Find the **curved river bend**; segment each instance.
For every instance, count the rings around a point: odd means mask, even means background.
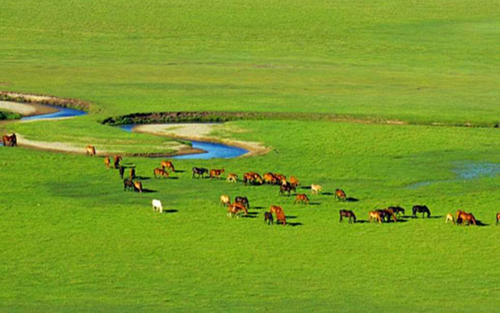
[[[180,159],[202,159],[225,158],[234,158],[246,154],[248,150],[241,148],[218,143],[207,142],[203,141],[191,141],[193,149],[194,148],[200,149],[206,152],[200,153],[196,153],[174,156],[171,158]],[[72,117],[85,115],[88,114],[84,111],[68,108],[53,106],[49,106],[58,110],[52,113],[27,116],[21,118],[22,121],[26,121],[48,119],[52,119]],[[122,125],[120,128],[131,133],[136,125]],[[1,142],[0,145],[4,145]]]

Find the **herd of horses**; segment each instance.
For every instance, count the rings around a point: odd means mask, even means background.
[[[292,191],[296,193],[294,204],[309,204],[310,200],[308,195],[304,193],[297,193],[297,188],[301,182],[295,177],[291,175],[288,179],[284,174],[268,172],[261,175],[256,172],[247,172],[242,175],[242,182],[246,185],[279,185],[279,195],[290,196]],[[142,182],[136,179],[135,168],[130,168],[129,177],[124,178],[125,167],[120,164],[123,158],[119,155],[114,155],[111,161],[110,155],[104,157],[104,163],[107,168],[113,167],[118,170],[123,182],[124,191],[131,190],[139,192],[143,192]],[[246,196],[237,196],[232,203],[231,198],[223,193],[220,197],[220,204],[227,206],[227,216],[249,215],[250,202]],[[381,223],[398,222],[398,217],[405,214],[405,209],[398,206],[390,206],[384,209],[379,209],[368,212],[368,222],[376,222]],[[458,225],[479,225],[473,214],[459,209],[454,216],[449,213],[446,217],[446,223],[451,222]],[[264,212],[264,221],[268,224],[273,224],[275,219],[278,224],[287,225],[286,216],[282,207],[277,205],[271,205],[268,212]],[[221,179],[225,169],[209,169],[201,167],[192,167],[192,178]],[[172,172],[176,171],[172,161],[165,160],[160,162],[160,167],[153,169],[154,178],[168,178]],[[413,205],[412,210],[412,217],[416,217],[418,213],[427,218],[431,217],[431,210],[425,205]],[[357,223],[356,214],[351,210],[341,209],[339,213],[339,222],[342,222],[345,217],[350,223]],[[348,199],[343,189],[335,189],[334,196],[337,200],[344,201]],[[313,196],[321,193],[323,189],[322,185],[312,184],[309,187]],[[239,181],[239,176],[234,173],[228,173],[225,180],[229,183],[235,183]],[[15,133],[11,136],[3,136],[4,146],[6,141],[11,143],[16,142]],[[96,156],[96,151],[94,146],[86,146],[87,155]],[[164,211],[159,200],[153,200],[153,210],[161,207],[160,212]],[[500,211],[496,216],[496,223],[500,223]]]

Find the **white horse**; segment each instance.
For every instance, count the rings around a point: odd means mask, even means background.
[[[163,213],[163,207],[161,201],[159,200],[154,199],[153,201],[152,199],[152,206],[154,211],[158,211],[159,213]]]
[[[322,191],[322,186],[313,184],[311,186],[311,190],[312,194],[317,194]]]

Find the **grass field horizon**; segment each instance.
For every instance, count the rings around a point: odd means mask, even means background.
[[[0,146],[0,312],[475,312],[496,312],[500,304],[500,277],[498,245],[500,226],[495,225],[495,215],[500,209],[500,134],[497,126],[500,120],[499,6],[495,1],[439,0],[431,3],[392,0],[377,4],[358,1],[147,1],[4,1],[0,5],[0,89],[89,101],[89,115],[64,120],[23,123],[8,121],[0,123],[0,133],[15,131],[30,139],[85,144],[90,142],[122,151],[157,151],[176,141],[146,134],[130,133],[98,123],[109,117],[141,112],[192,111],[263,112],[263,119],[229,121],[213,134],[230,140],[257,141],[272,149],[267,154],[233,159],[173,160],[178,171],[172,179],[155,179],[152,172],[162,159],[125,157],[124,162],[135,165],[147,193],[125,192],[117,171],[105,168],[102,158]],[[311,205],[294,204],[294,197],[280,196],[276,186],[247,186],[222,180],[191,179],[191,167],[225,168],[226,173],[277,172],[298,177],[303,187],[320,183],[325,193],[313,196],[307,188],[297,189],[311,197]],[[354,210],[359,220],[366,221],[370,210],[399,204],[409,214],[416,203],[430,207],[432,218],[405,218],[399,223],[339,223],[339,209]],[[248,218],[229,218],[218,200],[221,194],[248,196],[251,206]],[[444,223],[444,216],[459,209],[473,213],[485,226],[459,226]],[[283,206],[291,226],[265,226],[262,215],[273,204]],[[410,125],[323,120],[321,115],[378,121],[397,120]],[[341,202],[330,195],[338,187],[359,201]],[[151,199],[160,199],[167,210],[163,215],[151,210]],[[431,126],[432,122],[449,125],[473,125],[486,127]],[[272,113],[290,117],[272,119]],[[316,118],[293,119],[303,115]]]

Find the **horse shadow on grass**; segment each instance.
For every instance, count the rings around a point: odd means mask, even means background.
[[[248,212],[248,214],[246,215],[241,216],[244,218],[257,218],[258,213],[256,212]]]
[[[300,222],[290,222],[286,224],[293,227],[299,226],[301,226],[304,225]]]
[[[168,210],[163,210],[164,213],[176,213],[179,211],[175,209],[166,209]]]
[[[176,170],[173,172],[178,173],[183,173],[187,171],[183,170]]]
[[[347,202],[358,202],[359,200],[359,199],[352,197],[348,197],[344,200]]]
[[[322,203],[318,202],[309,202],[309,205],[316,206],[318,206]]]
[[[170,176],[166,179],[172,180],[176,180],[180,178],[179,177],[175,176]]]
[[[288,220],[289,219],[296,219],[297,217],[298,216],[293,216],[289,215],[291,216],[286,215],[286,219]]]
[[[157,191],[155,190],[144,188],[142,190],[143,193],[156,193]]]
[[[334,194],[331,192],[322,192],[319,194],[324,195],[331,196]]]
[[[309,186],[302,186],[298,188],[303,189],[309,190],[312,188]]]
[[[264,207],[260,206],[253,206],[252,209],[258,209],[256,210],[266,209]]]
[[[150,180],[151,178],[152,177],[144,176],[135,176],[135,179],[142,180]]]

